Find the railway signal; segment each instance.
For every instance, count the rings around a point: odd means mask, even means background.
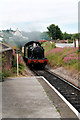
[[[15,54],[19,54],[20,51],[17,49],[16,51],[15,49]]]

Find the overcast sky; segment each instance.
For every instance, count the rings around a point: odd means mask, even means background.
[[[62,32],[74,33],[78,32],[78,1],[80,0],[0,0],[0,30],[5,29],[7,29],[11,28],[15,30],[17,28],[21,31],[46,31],[47,26],[49,26],[51,24],[55,24],[59,26],[61,28]]]

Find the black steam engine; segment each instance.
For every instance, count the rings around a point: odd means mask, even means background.
[[[40,43],[39,42],[31,41],[32,42],[28,42],[28,43],[24,45],[24,59],[28,65],[32,66],[32,67],[36,65],[41,65],[39,66],[46,67],[44,66],[48,63],[48,59],[44,57],[44,50]]]

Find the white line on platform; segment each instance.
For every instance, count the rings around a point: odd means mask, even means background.
[[[80,120],[80,113],[68,102],[60,92],[56,89],[54,88],[56,87],[54,87],[42,76],[36,78],[41,78],[54,90],[61,98],[70,108],[77,116]]]

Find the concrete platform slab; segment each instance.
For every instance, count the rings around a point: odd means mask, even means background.
[[[39,80],[33,77],[24,77],[22,78],[10,78],[3,82],[2,85],[2,111],[3,115],[2,113],[3,118],[60,118],[60,116],[59,111],[58,113],[52,102],[48,97],[41,85],[38,81]]]

